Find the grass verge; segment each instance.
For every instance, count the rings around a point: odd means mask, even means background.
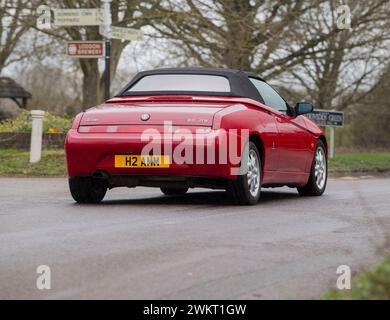
[[[331,300],[390,300],[390,256],[389,256],[373,270],[358,276],[352,281],[351,290],[340,291],[332,290],[322,296],[322,299]]]
[[[66,176],[66,170],[64,154],[64,150],[43,150],[41,161],[35,164],[29,163],[29,151],[25,151],[9,149],[0,150],[0,176]]]
[[[329,174],[332,176],[338,176],[358,174],[373,174],[390,173],[390,152],[350,152],[348,153],[342,153],[336,154],[334,159],[329,159]]]
[[[44,150],[41,161],[36,164],[29,164],[29,152],[25,151],[9,149],[0,149],[0,176],[22,175],[39,176],[62,176],[66,175],[66,170],[63,150]],[[374,153],[362,152],[353,152],[349,153],[338,153],[334,159],[329,160],[329,174],[332,176],[341,176],[361,174],[370,174],[374,175],[384,173],[390,173],[390,152],[378,152]]]

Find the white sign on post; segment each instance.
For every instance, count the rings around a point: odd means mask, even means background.
[[[57,26],[97,26],[103,24],[103,11],[99,8],[93,8],[91,9],[53,9],[54,15],[54,25]]]
[[[331,110],[316,109],[311,113],[304,115],[308,118],[316,123],[321,126],[330,126],[330,152],[329,154],[330,158],[334,158],[334,154],[335,144],[334,140],[335,134],[335,127],[343,127],[344,123],[344,113],[342,112]]]
[[[109,38],[127,40],[133,41],[134,40],[142,40],[143,36],[143,34],[141,30],[137,29],[127,28],[121,27],[111,26],[108,33],[109,37]]]

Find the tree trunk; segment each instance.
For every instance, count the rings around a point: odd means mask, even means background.
[[[98,104],[98,99],[99,81],[100,75],[99,73],[97,59],[80,59],[80,63],[83,73],[83,103],[82,101],[83,106],[83,110],[94,106]]]
[[[228,36],[225,39],[223,55],[224,64],[228,67],[244,70],[250,70],[250,58],[253,49],[249,43],[249,40],[252,34],[252,29],[248,28],[249,20],[252,20],[251,13],[252,8],[249,0],[235,0],[226,3],[223,8],[224,10],[222,14],[225,18]],[[241,18],[245,16],[245,19]]]

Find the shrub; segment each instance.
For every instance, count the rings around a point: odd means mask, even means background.
[[[22,110],[19,116],[13,119],[10,119],[0,122],[0,132],[31,132],[31,119],[30,112],[26,110]],[[51,114],[45,111],[45,115],[43,123],[43,132],[66,132],[69,130],[72,121],[69,118]]]
[[[351,300],[390,300],[390,256],[389,256],[373,270],[363,274],[354,279],[351,290],[341,292],[339,291],[333,290],[323,296],[324,299]]]

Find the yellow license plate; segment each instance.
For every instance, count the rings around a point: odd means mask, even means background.
[[[115,167],[118,168],[169,168],[170,164],[170,160],[169,156],[163,155],[151,155],[153,156],[147,155],[115,155]]]

